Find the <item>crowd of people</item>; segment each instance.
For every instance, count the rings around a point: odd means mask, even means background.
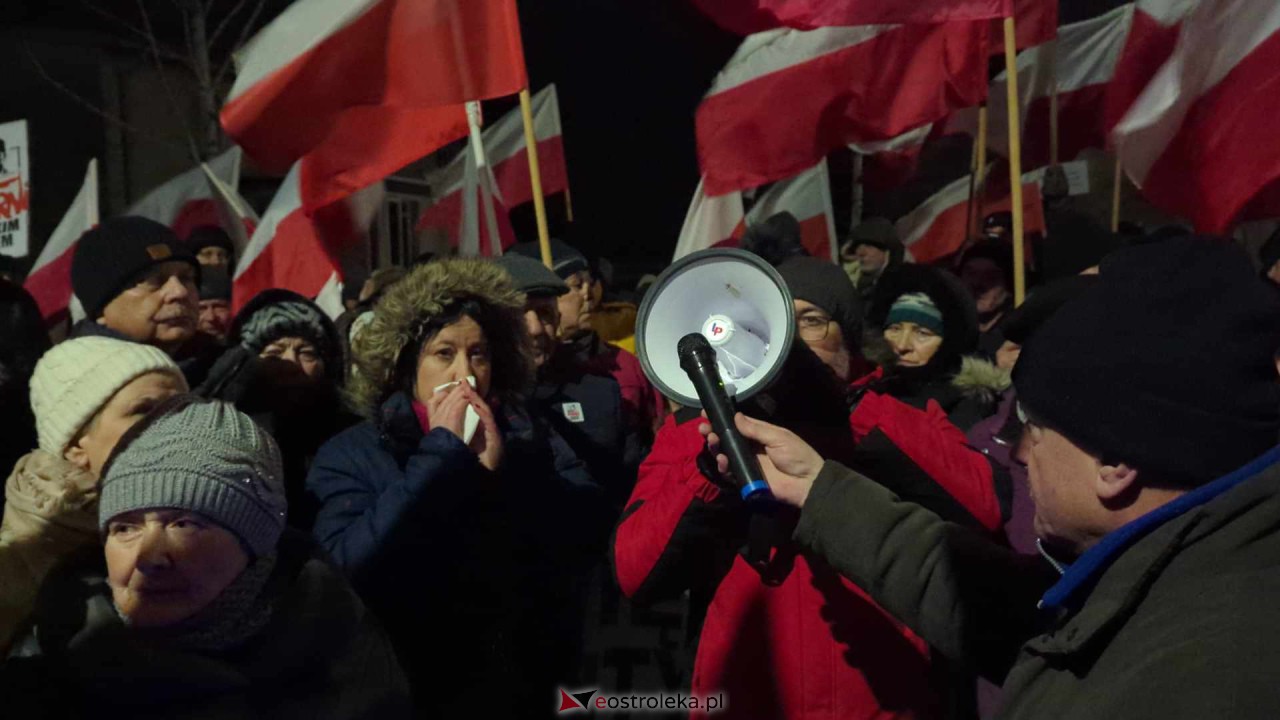
[[[634,352],[638,297],[613,285],[609,262],[555,239],[548,268],[537,243],[514,244],[500,259],[431,258],[375,272],[341,317],[331,318],[309,297],[274,288],[232,307],[233,244],[217,227],[200,227],[184,239],[150,219],[109,218],[79,239],[70,275],[86,317],[53,346],[33,301],[14,283],[0,283],[0,394],[7,423],[0,568],[0,696],[15,717],[361,718],[555,715],[562,693],[597,681],[583,657],[594,593],[642,606],[674,599],[689,605],[697,648],[681,686],[635,689],[725,696],[724,717],[758,719],[1037,717],[1274,717],[1280,701],[1268,667],[1280,628],[1268,620],[1277,585],[1280,462],[1280,235],[1262,251],[1262,272],[1234,242],[1169,230],[1119,244],[1058,278],[1042,272],[1025,303],[1015,306],[1012,244],[998,216],[957,254],[933,266],[911,263],[890,222],[873,218],[853,229],[835,263],[806,254],[793,218],[779,217],[748,230],[741,245],[772,264],[794,298],[795,340],[771,385],[738,405],[737,429],[756,445],[775,503],[744,502],[707,420],[658,393]]]

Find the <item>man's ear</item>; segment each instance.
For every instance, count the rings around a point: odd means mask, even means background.
[[[1115,465],[1103,465],[1099,467],[1095,490],[1098,496],[1104,503],[1113,501],[1137,489],[1138,471],[1122,463]]]
[[[64,458],[73,465],[83,471],[90,472],[90,464],[87,452],[81,446],[78,440],[64,451]]]

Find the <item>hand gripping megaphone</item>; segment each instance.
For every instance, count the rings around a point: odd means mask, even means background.
[[[637,352],[645,374],[664,395],[685,406],[704,408],[745,500],[770,497],[754,454],[733,423],[735,405],[769,386],[782,370],[796,332],[792,295],[778,272],[760,257],[746,251],[726,248],[698,251],[678,260],[661,274],[641,304],[637,319]]]

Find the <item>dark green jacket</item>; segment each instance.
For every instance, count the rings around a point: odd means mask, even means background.
[[[831,461],[821,471],[807,501],[795,536],[944,654],[971,664],[982,674],[1006,687],[1000,718],[1128,719],[1132,718],[1280,718],[1280,494],[1280,465],[1273,464],[1219,495],[1158,525],[1123,549],[1080,588],[1067,608],[1052,612],[1037,610],[1038,601],[1058,579],[1057,573],[1038,557],[1017,555],[892,494],[883,487]]]

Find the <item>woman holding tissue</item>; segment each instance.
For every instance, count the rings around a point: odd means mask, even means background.
[[[598,488],[565,442],[524,410],[523,393],[532,383],[533,367],[523,323],[524,300],[501,267],[479,260],[445,260],[418,267],[384,296],[353,347],[352,402],[371,418],[336,437],[319,450],[306,484],[321,505],[313,532],[388,629],[413,690],[417,709],[421,716],[451,716],[472,708],[478,696],[520,714],[549,705],[556,683],[565,681],[575,648],[565,642],[566,596],[575,568],[573,551],[602,498]]]

